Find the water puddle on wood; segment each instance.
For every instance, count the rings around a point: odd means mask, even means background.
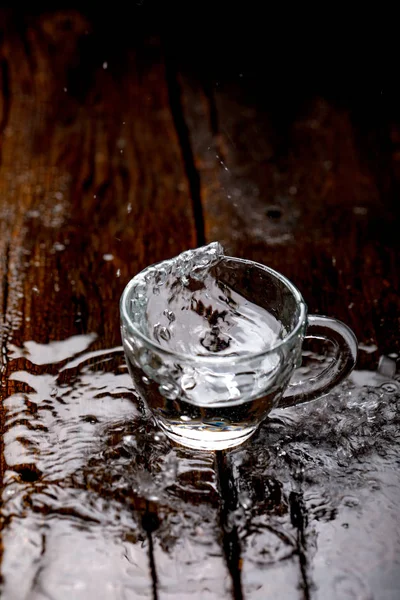
[[[4,401],[6,416],[4,443],[5,468],[2,515],[3,527],[2,598],[16,600],[28,598],[74,599],[107,598],[152,598],[157,584],[160,597],[180,592],[200,598],[219,598],[227,592],[227,574],[217,532],[218,504],[213,455],[204,453],[191,454],[172,446],[147,418],[143,418],[125,363],[121,347],[101,350],[89,350],[97,337],[93,333],[43,345],[30,341],[21,348],[12,347],[9,356],[10,374]],[[155,583],[154,559],[158,570]]]
[[[294,553],[300,557],[304,587],[311,598],[326,600],[341,598],[381,598],[395,600],[400,594],[400,521],[398,517],[400,492],[400,382],[378,372],[355,371],[339,389],[320,400],[300,407],[275,411],[250,444],[231,453],[230,459],[238,486],[238,506],[235,517],[242,543],[243,570],[242,575],[244,591],[251,597],[267,597],[272,585],[263,579],[261,565],[273,563],[278,554],[286,565]],[[275,591],[277,596],[292,572],[281,564],[277,572],[279,584]]]
[[[98,349],[99,341],[93,333],[43,345],[29,340],[22,348],[10,347],[8,380],[3,399],[6,415],[4,442],[5,469],[1,518],[3,523],[2,596],[6,600],[34,599],[153,598],[155,590],[159,598],[231,598],[231,583],[225,561],[221,528],[221,504],[214,453],[194,452],[172,445],[142,412],[127,371],[121,348]],[[356,371],[340,388],[323,399],[300,407],[275,411],[251,442],[227,454],[234,484],[224,526],[226,535],[235,527],[241,551],[243,596],[254,599],[278,596],[297,599],[304,596],[300,586],[306,587],[311,598],[321,599],[373,597],[395,600],[400,588],[400,525],[398,514],[400,491],[400,384],[389,360],[382,360],[380,372]],[[310,355],[308,363],[321,369],[321,361]]]

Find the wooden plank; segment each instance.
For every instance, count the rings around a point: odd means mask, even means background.
[[[250,258],[269,265],[287,275],[301,290],[311,311],[341,318],[353,328],[361,343],[359,369],[376,369],[381,355],[393,354],[383,378],[362,372],[326,400],[301,408],[277,412],[247,447],[229,455],[227,468],[238,500],[230,509],[239,543],[242,588],[245,598],[274,597],[332,598],[359,595],[394,598],[400,589],[396,551],[400,536],[394,520],[399,508],[396,466],[398,459],[398,436],[389,441],[383,430],[396,431],[395,418],[399,387],[394,379],[399,348],[399,239],[397,234],[398,210],[395,200],[398,189],[393,145],[398,127],[390,121],[388,113],[370,112],[350,98],[347,105],[334,102],[331,95],[297,94],[284,100],[274,91],[272,100],[263,92],[260,73],[246,83],[246,73],[230,73],[213,82],[206,73],[210,63],[202,64],[200,83],[188,66],[189,59],[178,75],[182,103],[197,172],[207,241],[220,240],[229,254]],[[368,424],[372,413],[381,415],[379,428]],[[376,564],[371,572],[366,568],[367,558]],[[263,497],[255,495],[254,480]],[[360,459],[361,448],[367,447],[365,457]],[[276,499],[270,486],[280,491]],[[382,464],[380,453],[388,457]]]
[[[157,574],[159,598],[185,598],[190,597],[202,599],[232,598],[232,582],[225,564],[224,552],[221,542],[222,535],[220,525],[220,491],[214,453],[208,452],[196,452],[175,446],[171,447],[167,442],[168,451],[158,467],[154,466],[163,477],[169,478],[169,483],[163,495],[165,510],[159,510],[160,526],[155,535],[154,552]]]
[[[272,110],[266,99],[264,108],[256,108],[263,101],[256,95],[251,96],[238,85],[219,83],[212,102],[197,81],[187,77],[184,82],[183,97],[197,170],[200,174],[206,238],[221,240],[229,253],[254,259],[269,265],[287,275],[302,291],[311,312],[328,313],[344,320],[351,326],[362,343],[378,345],[382,354],[398,350],[399,273],[395,262],[400,248],[395,226],[398,210],[395,200],[398,183],[394,177],[395,152],[389,136],[395,137],[397,129],[385,121],[372,125],[368,133],[368,116],[360,123],[347,108],[338,108],[326,98],[312,96],[295,119],[292,115],[299,109],[294,96],[292,107]],[[362,355],[362,365],[377,365],[375,354],[370,361]],[[209,120],[214,119],[217,129],[212,131]],[[379,152],[380,173],[375,156]]]
[[[4,598],[161,598],[189,594],[199,597],[230,597],[230,584],[220,541],[219,502],[213,458],[203,457],[196,462],[164,442],[139,414],[134,391],[121,354],[118,300],[127,280],[146,265],[197,245],[192,204],[169,100],[159,42],[156,38],[135,38],[139,51],[130,46],[131,37],[120,38],[110,21],[93,22],[76,11],[56,11],[32,16],[2,9],[0,22],[2,79],[1,105],[0,238],[2,385],[1,428],[5,438],[1,453],[2,499],[2,592]],[[176,478],[165,472],[168,462],[180,464]]]

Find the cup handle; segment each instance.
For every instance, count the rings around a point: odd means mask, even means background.
[[[307,332],[304,339],[313,338],[331,341],[336,347],[336,356],[329,366],[317,375],[295,383],[290,383],[278,405],[279,408],[289,407],[309,401],[326,394],[349,374],[355,365],[357,357],[358,344],[355,335],[349,327],[340,321],[335,319],[323,316],[309,315],[308,319]]]

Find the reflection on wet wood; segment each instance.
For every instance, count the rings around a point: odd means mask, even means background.
[[[211,82],[201,70],[188,72],[182,56],[169,52],[170,37],[144,36],[140,22],[108,36],[110,25],[73,11],[56,11],[30,16],[1,10],[0,179],[0,286],[2,373],[1,383],[2,591],[4,599],[35,598],[257,598],[322,599],[369,596],[396,599],[399,593],[399,435],[398,404],[400,396],[395,355],[381,363],[381,374],[360,372],[319,404],[275,412],[249,444],[227,453],[194,453],[170,444],[141,412],[120,349],[118,299],[127,280],[142,267],[203,241],[221,240],[229,252],[267,263],[288,275],[303,292],[311,310],[341,317],[353,327],[364,345],[360,366],[376,369],[379,354],[398,352],[399,275],[395,259],[398,252],[395,155],[399,137],[396,124],[349,104],[338,105],[329,94],[280,102],[263,96],[244,80]],[[320,357],[309,353],[307,369],[318,367]]]
[[[185,74],[180,77],[183,109],[188,126],[195,164],[200,176],[206,239],[219,239],[228,252],[267,264],[288,276],[301,290],[311,312],[334,315],[349,324],[374,356],[362,353],[360,364],[376,368],[378,355],[398,350],[398,317],[400,310],[398,257],[400,253],[398,230],[399,209],[396,200],[399,182],[395,171],[397,128],[377,107],[373,113],[352,106],[338,107],[331,89],[325,97],[311,97],[305,100],[295,95],[280,104],[278,99],[262,88],[261,77],[256,91],[223,79],[210,91],[210,82],[203,84]]]
[[[380,355],[398,351],[399,275],[396,259],[400,249],[397,233],[398,207],[393,201],[399,183],[393,170],[397,127],[382,112],[372,118],[367,110],[356,111],[352,105],[338,107],[331,90],[321,97],[278,99],[257,80],[239,84],[223,74],[216,83],[211,82],[206,68],[199,68],[200,77],[194,78],[186,63],[182,71],[176,74],[196,168],[199,174],[206,240],[219,239],[230,254],[256,259],[286,274],[301,289],[312,312],[335,315],[351,325],[362,343],[359,367],[376,369]],[[381,440],[386,434],[360,427],[359,419],[351,420],[352,393],[360,401],[360,422],[369,420],[370,399],[376,397],[378,414],[389,403],[395,408],[399,399],[397,383],[393,386],[394,398],[383,391],[342,391],[346,400],[340,409],[350,413],[348,423],[323,404],[323,420],[314,419],[314,427],[322,426],[327,439],[326,457],[315,450],[324,440],[303,434],[302,412],[306,411],[312,425],[315,407],[295,411],[294,418],[300,416],[298,435],[302,443],[301,453],[282,428],[278,445],[269,450],[268,428],[263,429],[246,449],[230,453],[231,480],[236,499],[230,510],[240,544],[242,589],[246,598],[276,597],[285,589],[285,597],[332,598],[363,594],[394,598],[400,587],[393,550],[400,542],[400,533],[394,521],[393,498],[389,489],[379,494],[381,482],[367,489],[358,483],[358,446],[371,445],[364,468],[366,479],[373,478],[383,444],[391,457],[383,468],[385,480],[398,491],[399,480],[393,473],[399,446],[389,447]],[[363,555],[381,566],[368,574],[356,557]],[[308,481],[310,469],[322,459],[323,468],[313,482]],[[340,453],[349,454],[346,473],[341,472]],[[379,514],[386,516],[368,537]],[[396,372],[396,353],[392,359],[391,378]],[[353,451],[347,449],[352,424]],[[379,510],[370,499],[374,488]],[[340,465],[337,472],[331,473],[337,459]],[[332,494],[333,487],[339,486],[338,494]],[[371,158],[379,154],[378,164]]]
[[[109,362],[120,344],[118,302],[121,290],[132,275],[145,265],[196,244],[190,196],[171,112],[159,44],[154,40],[142,45],[140,53],[125,53],[113,42],[107,48],[89,21],[77,12],[55,12],[32,17],[1,11],[1,47],[2,91],[1,95],[0,248],[2,364],[2,431],[4,435],[1,476],[3,487],[2,533],[4,597],[23,598],[30,594],[55,598],[153,597],[156,582],[152,572],[152,531],[149,502],[144,491],[134,492],[125,464],[132,461],[120,443],[99,444],[109,439],[109,429],[120,429],[137,416],[129,378],[123,370],[110,371]],[[139,470],[149,473],[146,463]]]

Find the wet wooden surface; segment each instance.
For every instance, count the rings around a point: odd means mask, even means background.
[[[399,346],[399,208],[400,120],[390,101],[373,84],[363,100],[354,87],[340,94],[328,76],[320,85],[295,88],[301,77],[292,69],[292,85],[283,84],[276,66],[268,89],[259,60],[224,62],[232,40],[227,34],[228,49],[211,36],[208,52],[199,59],[200,37],[181,36],[175,28],[149,27],[138,6],[134,22],[94,17],[70,9],[34,13],[0,10],[1,71],[0,118],[0,164],[1,456],[1,582],[4,600],[30,598],[278,598],[296,599],[367,598],[394,600],[399,597],[400,424],[397,416],[400,391],[395,368]],[[222,241],[228,253],[264,262],[288,276],[302,292],[311,311],[339,317],[353,328],[361,344],[358,372],[329,398],[303,408],[277,411],[246,446],[227,453],[196,453],[174,446],[141,417],[120,350],[118,301],[123,288],[135,273],[148,264],[212,240]]]

